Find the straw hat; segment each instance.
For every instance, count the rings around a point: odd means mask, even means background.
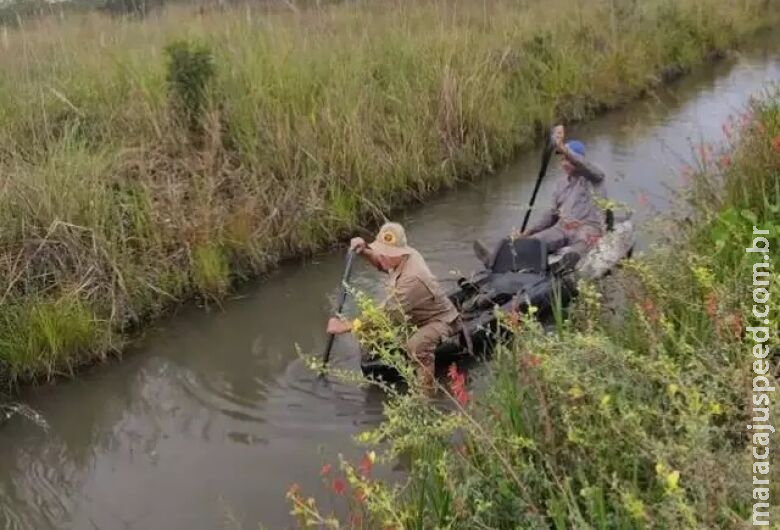
[[[411,254],[412,250],[407,244],[407,240],[404,228],[400,224],[390,222],[384,224],[379,231],[374,242],[368,245],[371,249],[379,254],[392,257],[399,257]]]

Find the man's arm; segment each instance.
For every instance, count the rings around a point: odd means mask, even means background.
[[[350,248],[356,253],[360,255],[376,268],[378,268],[378,258],[376,254],[370,249],[363,238],[359,237],[356,237],[350,240]]]
[[[530,236],[554,225],[558,220],[558,211],[556,207],[552,206],[544,211],[541,217],[528,228],[526,230],[522,235],[526,236]]]
[[[343,318],[337,317],[331,317],[328,322],[326,329],[326,333],[333,335],[339,335],[347,333],[352,331],[353,327],[353,322]]]
[[[559,219],[558,213],[560,205],[560,198],[562,191],[562,184],[559,179],[555,184],[549,208],[543,211],[541,215],[536,221],[532,222],[525,232],[512,234],[515,237],[527,237],[553,226]]]
[[[565,129],[561,124],[553,128],[552,139],[558,152],[568,160],[576,169],[576,173],[583,176],[589,180],[594,184],[598,184],[604,180],[605,174],[601,168],[586,159],[585,157],[573,152],[565,143]]]
[[[377,256],[367,245],[364,239],[360,237],[355,237],[350,242],[350,246],[351,250],[360,255],[370,263],[378,268],[378,260]],[[334,335],[338,335],[348,333],[353,330],[353,321],[348,320],[340,317],[331,317],[328,322],[327,328],[327,333]]]
[[[567,146],[563,145],[562,148],[562,154],[577,168],[577,174],[582,175],[594,184],[599,184],[605,179],[605,173],[599,166],[576,153],[572,152]]]

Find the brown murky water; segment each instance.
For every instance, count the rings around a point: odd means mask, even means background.
[[[215,313],[189,307],[154,331],[121,362],[98,367],[71,382],[26,390],[20,399],[41,413],[52,426],[47,433],[19,416],[0,426],[0,527],[12,529],[208,529],[230,527],[256,528],[259,521],[274,529],[290,526],[283,493],[295,481],[308,491],[319,492],[319,469],[325,458],[333,462],[337,453],[355,457],[361,453],[350,437],[381,419],[381,394],[317,381],[297,359],[294,343],[307,352],[321,350],[325,340],[323,329],[342,267],[342,254],[336,253],[302,263],[288,265]],[[680,167],[691,155],[691,145],[701,140],[722,141],[721,125],[730,114],[739,112],[750,95],[759,92],[768,81],[780,81],[780,39],[776,35],[738,59],[700,70],[662,94],[572,129],[569,134],[586,142],[591,157],[609,170],[611,196],[636,208],[640,224],[666,207]],[[523,156],[495,177],[447,193],[400,216],[414,245],[423,252],[441,278],[454,269],[471,270],[476,263],[470,252],[472,239],[495,240],[520,222],[537,171],[539,155],[535,152]],[[334,361],[338,366],[357,368],[356,350],[345,339],[336,343]],[[357,286],[370,289],[376,274],[360,266],[354,275]],[[542,188],[540,204],[546,201],[553,180],[549,176]]]

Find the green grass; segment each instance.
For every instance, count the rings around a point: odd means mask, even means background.
[[[0,44],[0,303],[17,308],[41,299],[54,302],[73,293],[95,318],[119,333],[194,295],[223,296],[234,278],[258,274],[282,257],[311,252],[333,242],[377,215],[459,181],[495,170],[519,148],[531,144],[544,123],[585,118],[607,107],[623,104],[659,82],[665,71],[680,71],[778,21],[777,1],[658,0],[638,1],[591,0],[575,5],[562,0],[516,2],[463,0],[417,2],[401,0],[392,3],[361,1],[293,12],[248,7],[200,12],[179,6],[141,20],[113,18],[94,13],[24,21],[18,29],[6,29]],[[20,373],[45,375],[57,365],[34,362],[29,370],[13,371],[5,349],[0,352],[0,375],[14,379]],[[103,340],[93,345],[62,343],[57,359],[88,359]],[[0,328],[2,338],[14,336]]]
[[[108,328],[104,323],[100,323],[95,316],[78,298],[75,293],[57,300],[26,300],[23,306],[6,305],[0,320],[0,327],[4,332],[0,342],[3,353],[3,361],[10,379],[26,378],[42,373],[50,374],[68,373],[72,366],[79,363],[79,359],[71,357],[73,352],[95,355],[103,354],[107,346]]]
[[[293,487],[288,496],[301,527],[337,529],[394,528],[400,530],[465,529],[740,529],[750,527],[754,475],[770,480],[770,500],[780,496],[775,460],[768,476],[753,473],[752,441],[747,427],[755,413],[753,338],[745,327],[764,324],[753,315],[753,264],[759,257],[745,251],[753,242],[753,226],[768,230],[773,274],[770,286],[769,316],[777,318],[780,253],[780,94],[776,88],[763,100],[754,102],[733,128],[733,143],[706,152],[681,199],[688,203],[689,218],[667,218],[669,236],[645,255],[630,261],[600,284],[580,284],[580,295],[570,314],[550,333],[532,318],[503,319],[513,337],[500,344],[467,403],[459,376],[451,376],[449,390],[452,406],[436,406],[422,396],[406,362],[399,367],[412,381],[411,393],[392,393],[381,426],[357,436],[391,466],[403,461],[409,477],[394,484],[373,477],[368,464],[344,461],[323,480],[334,491],[333,515]],[[776,333],[765,344],[775,365],[780,341]],[[381,323],[376,307],[370,306],[362,318]],[[768,441],[770,455],[780,451],[777,436]],[[769,368],[770,386],[778,386],[777,369]],[[771,521],[780,518],[777,503],[771,500]],[[368,328],[384,338],[384,328]],[[778,406],[774,394],[768,407]]]
[[[229,265],[223,252],[220,248],[213,246],[201,246],[194,249],[192,259],[193,281],[199,291],[212,296],[218,297],[225,294],[229,286],[230,274]]]

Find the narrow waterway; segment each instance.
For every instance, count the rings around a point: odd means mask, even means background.
[[[324,326],[342,267],[341,252],[286,266],[227,303],[221,312],[189,307],[151,332],[123,361],[97,367],[73,381],[25,390],[20,400],[40,412],[51,425],[47,432],[18,416],[0,426],[0,528],[133,530],[234,528],[237,520],[246,528],[256,528],[259,521],[273,529],[289,527],[288,507],[283,495],[293,482],[309,492],[321,491],[319,473],[323,460],[335,461],[338,452],[353,458],[361,453],[350,437],[381,419],[382,397],[374,391],[318,382],[297,358],[295,344],[305,352],[319,352],[325,341]],[[585,142],[591,158],[608,170],[610,195],[638,210],[635,217],[641,225],[667,206],[671,191],[679,185],[679,168],[691,158],[691,146],[701,140],[722,141],[721,125],[769,81],[780,81],[780,35],[767,39],[742,56],[700,70],[656,96],[569,130],[569,134]],[[539,166],[538,152],[525,154],[499,174],[442,195],[401,215],[412,244],[424,253],[440,278],[454,270],[469,271],[477,264],[470,251],[473,238],[494,241],[520,222]],[[340,367],[357,369],[356,349],[346,339],[336,342],[334,361]],[[355,273],[355,284],[370,289],[377,275],[363,266]],[[548,176],[538,200],[545,205],[555,175]]]

